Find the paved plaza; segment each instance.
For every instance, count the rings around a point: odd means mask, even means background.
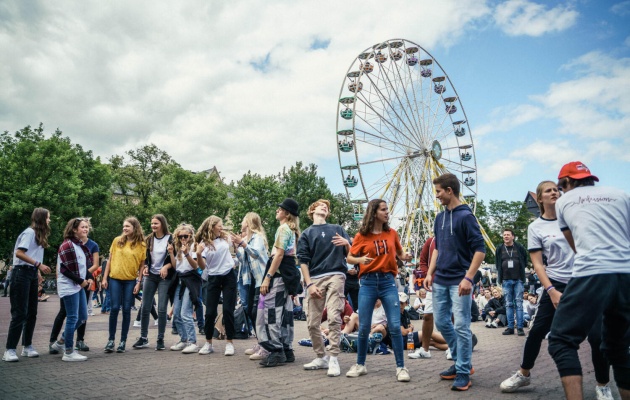
[[[313,349],[297,345],[297,341],[308,336],[305,322],[296,320],[295,363],[265,370],[242,354],[245,349],[254,345],[255,339],[235,341],[236,355],[230,358],[223,355],[225,341],[214,341],[216,353],[204,356],[166,351],[158,352],[154,350],[157,328],[152,325],[149,334],[150,348],[136,351],[131,347],[139,333],[139,328],[130,328],[126,354],[105,354],[101,351],[107,340],[108,317],[95,308],[97,315],[89,318],[86,341],[90,348],[87,362],[69,363],[61,362],[61,355],[48,355],[48,340],[53,321],[59,306],[59,298],[55,295],[39,305],[38,318],[33,344],[42,356],[34,359],[21,358],[17,363],[0,362],[0,399],[191,399],[200,398],[223,399],[404,399],[560,399],[564,397],[557,371],[547,352],[545,342],[532,376],[532,385],[512,394],[502,394],[499,389],[500,382],[512,374],[519,364],[524,338],[516,336],[501,336],[502,329],[486,329],[481,321],[471,325],[480,340],[472,356],[476,373],[472,377],[473,386],[469,391],[460,393],[451,391],[449,382],[439,380],[438,373],[451,365],[442,351],[432,350],[433,359],[405,360],[411,376],[411,383],[398,383],[395,377],[394,355],[368,355],[366,376],[350,379],[344,374],[356,360],[356,354],[341,354],[342,377],[328,378],[325,370],[305,371],[301,366],[313,358]],[[584,369],[585,399],[595,399],[595,383],[589,345],[585,342],[579,352]],[[10,317],[10,298],[0,297],[0,339],[4,348]],[[168,323],[165,341],[167,348],[179,338],[171,334]],[[616,388],[612,384],[615,398],[620,398]],[[413,321],[417,329],[422,321]]]

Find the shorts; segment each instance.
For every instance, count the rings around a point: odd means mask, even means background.
[[[427,290],[426,297],[424,300],[424,314],[433,314],[432,292],[428,291]]]

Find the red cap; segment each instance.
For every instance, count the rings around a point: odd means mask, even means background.
[[[559,171],[558,179],[569,177],[573,179],[583,179],[591,177],[596,181],[600,181],[596,176],[592,175],[588,167],[579,161],[575,161],[566,164],[562,167],[560,173]]]

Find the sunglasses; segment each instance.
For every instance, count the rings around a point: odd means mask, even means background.
[[[190,235],[178,235],[177,237],[180,239],[189,239],[190,237]]]

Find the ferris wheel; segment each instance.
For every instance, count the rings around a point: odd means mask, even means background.
[[[462,103],[449,77],[434,57],[416,43],[403,39],[392,39],[367,48],[354,59],[343,80],[340,92],[337,113],[337,149],[343,183],[355,209],[355,220],[361,220],[366,202],[377,197],[386,201],[390,208],[390,225],[398,230],[402,245],[415,256],[419,253],[426,236],[433,228],[434,218],[440,210],[432,181],[435,177],[448,172],[455,174],[461,182],[461,201],[470,205],[474,213],[476,208],[477,186],[477,166],[474,145]]]

